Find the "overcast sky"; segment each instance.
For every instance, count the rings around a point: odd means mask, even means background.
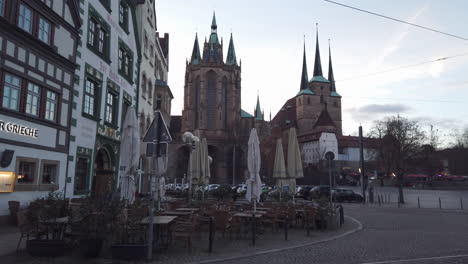
[[[220,0],[156,0],[158,31],[170,33],[170,61],[169,84],[174,95],[172,114],[180,116],[182,109],[185,66],[186,58],[190,58],[196,31],[202,47],[205,36],[209,36],[213,9],[216,13],[219,38],[224,37],[224,51],[226,56],[229,37],[232,31],[237,58],[242,60],[242,108],[250,113],[254,110],[258,91],[266,119],[270,112],[274,116],[287,99],[295,96],[299,90],[302,65],[303,40],[305,34],[308,72],[312,78],[315,44],[315,23],[319,23],[319,36],[322,66],[326,78],[328,69],[328,39],[331,39],[333,65],[338,93],[342,94],[343,120],[343,134],[356,134],[360,122],[367,131],[373,122],[386,116],[399,114],[420,121],[422,126],[428,128],[432,123],[447,139],[455,131],[468,125],[468,41],[447,36],[367,14],[319,0],[238,0],[234,1]],[[389,1],[377,0],[335,0],[338,2],[468,38],[468,1],[462,0],[395,0]],[[367,76],[362,76],[398,67],[465,53],[466,55],[414,67]]]

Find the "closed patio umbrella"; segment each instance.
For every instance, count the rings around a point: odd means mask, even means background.
[[[122,139],[120,147],[120,184],[121,198],[126,200],[130,204],[134,202],[136,187],[135,180],[135,176],[139,162],[140,150],[140,143],[139,128],[135,109],[133,107],[129,107],[125,116],[123,127]]]
[[[284,186],[290,186],[290,180],[287,175],[283,150],[282,141],[280,137],[276,142],[276,149],[274,162],[273,173],[273,177],[275,180],[275,184],[278,189],[279,187],[280,194],[280,196]]]
[[[246,184],[247,186],[246,199],[250,201],[253,199],[254,205],[254,211],[256,211],[256,202],[260,202],[260,197],[262,190],[261,181],[259,173],[261,164],[261,160],[259,142],[258,136],[255,127],[251,131],[248,143],[248,152],[247,159],[248,157],[247,163],[248,167],[249,177]]]
[[[288,153],[287,158],[288,162],[287,173],[292,185],[290,190],[295,194],[296,179],[304,177],[300,150],[297,138],[296,129],[294,128],[290,128],[288,138]]]

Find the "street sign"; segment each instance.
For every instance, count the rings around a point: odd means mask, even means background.
[[[152,157],[150,156],[156,155],[155,150],[158,151],[158,157],[163,157],[167,156],[167,153],[168,143],[164,143],[156,144],[157,145],[155,149],[155,143],[149,143],[147,144],[146,155],[148,157]]]
[[[172,138],[169,131],[167,126],[161,113],[158,109],[156,112],[155,110],[155,116],[152,122],[143,139],[143,142],[150,142],[159,141],[156,143],[170,143],[172,140]]]
[[[328,151],[325,155],[326,159],[329,160],[334,160],[335,156],[333,152],[332,151]]]

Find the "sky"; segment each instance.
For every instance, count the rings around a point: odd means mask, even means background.
[[[299,90],[302,65],[302,55],[305,35],[308,75],[312,77],[315,52],[316,22],[318,27],[323,76],[328,77],[328,39],[330,39],[334,73],[338,93],[342,96],[343,135],[356,135],[360,123],[366,133],[372,126],[374,121],[397,114],[419,122],[423,129],[428,129],[432,124],[446,144],[450,143],[457,132],[468,126],[468,41],[452,37],[360,12],[321,0],[238,0],[234,1],[220,0],[156,0],[157,31],[170,33],[169,76],[168,81],[174,95],[172,115],[180,115],[183,107],[183,91],[186,59],[190,59],[196,31],[202,47],[205,36],[209,36],[213,10],[216,14],[219,37],[224,39],[224,52],[226,56],[231,31],[238,60],[242,60],[242,109],[253,113],[258,93],[267,121],[271,112],[274,117],[286,100],[295,96]],[[463,37],[468,39],[468,1],[462,0],[394,0],[390,1],[362,0],[335,0],[338,2]],[[377,74],[372,74],[403,66],[417,64],[451,56],[455,57],[421,65]]]

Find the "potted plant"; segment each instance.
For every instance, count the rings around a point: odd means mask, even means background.
[[[65,243],[60,233],[58,236],[53,235],[50,239],[49,234],[50,228],[51,226],[54,233],[64,231],[60,228],[56,229],[54,221],[58,218],[66,215],[66,201],[62,198],[61,193],[50,192],[45,198],[40,198],[35,200],[30,203],[27,209],[27,221],[31,228],[31,233],[34,238],[27,241],[26,246],[27,251],[31,256],[44,257],[53,257],[62,255],[65,249]]]
[[[114,242],[112,246],[112,258],[117,259],[134,260],[146,257],[148,246],[146,242],[146,226],[141,223],[143,217],[147,215],[147,211],[145,207],[141,207],[137,205],[128,205],[117,218],[116,216],[114,223],[113,238]]]
[[[111,224],[113,219],[116,215],[120,207],[121,209],[121,204],[119,200],[106,199],[102,197],[87,197],[80,205],[77,211],[77,215],[72,215],[73,221],[72,225],[77,225],[80,233],[79,248],[81,253],[84,257],[91,258],[98,257],[100,253],[103,243],[111,229]]]

